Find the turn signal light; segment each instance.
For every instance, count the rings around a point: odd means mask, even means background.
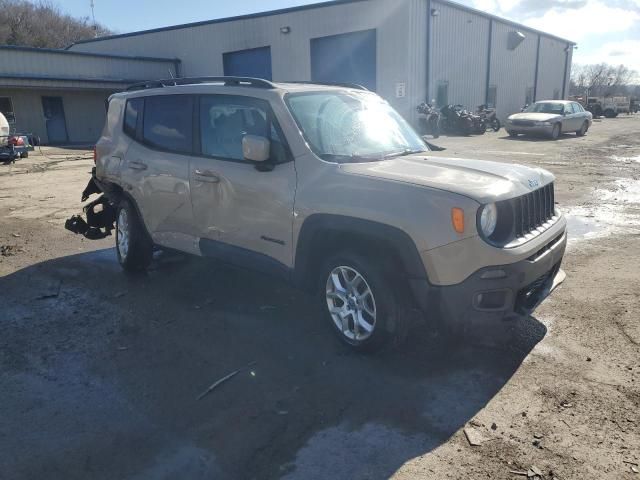
[[[464,212],[461,208],[452,208],[451,216],[452,220],[452,224],[455,231],[460,234],[464,233]]]

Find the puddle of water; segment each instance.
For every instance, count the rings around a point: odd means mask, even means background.
[[[594,195],[594,204],[587,206],[571,207],[564,212],[568,223],[569,239],[570,244],[577,241],[607,236],[612,234],[632,232],[640,234],[640,180],[628,179],[618,179],[612,190],[598,189]]]
[[[635,162],[640,163],[640,155],[632,157],[617,156],[615,155],[610,157],[612,160],[625,163],[633,163]]]

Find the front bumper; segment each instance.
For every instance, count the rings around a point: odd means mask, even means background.
[[[521,134],[533,135],[542,136],[551,136],[553,129],[553,125],[537,126],[531,126],[517,125],[510,123],[505,124],[505,129],[510,132]]]
[[[566,276],[560,267],[566,249],[567,235],[565,230],[529,257],[512,264],[491,266],[478,270],[461,283],[447,286],[436,286],[423,279],[415,279],[410,282],[416,302],[428,320],[435,320],[449,331],[456,334],[464,334],[469,331],[481,330],[519,315],[530,315],[546,297],[559,285],[563,282]]]

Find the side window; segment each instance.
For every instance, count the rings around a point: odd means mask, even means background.
[[[268,138],[271,143],[271,159],[276,163],[285,163],[288,159],[287,149],[267,102],[259,99],[221,95],[209,95],[200,97],[200,135],[201,151],[203,155],[232,160],[244,160],[242,142],[245,135],[254,135]]]
[[[574,104],[574,109],[576,113],[580,113],[584,112],[584,109],[581,104],[575,103]]]
[[[193,137],[193,97],[186,95],[170,95],[166,96],[159,96],[145,97],[144,107],[143,142],[153,148],[166,151],[180,153],[192,153]]]
[[[123,124],[123,130],[125,134],[132,138],[136,139],[136,131],[139,113],[143,104],[143,98],[136,98],[127,100],[125,110]]]

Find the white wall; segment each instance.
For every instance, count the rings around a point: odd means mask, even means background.
[[[102,130],[106,114],[105,109],[105,101],[111,92],[105,91],[92,91],[82,92],[66,90],[38,89],[20,89],[4,88],[0,86],[0,97],[11,97],[16,120],[16,130],[22,133],[31,133],[40,137],[43,144],[48,143],[45,119],[42,106],[42,96],[60,96],[62,99],[66,122],[67,131],[70,143],[81,143],[92,144],[98,139]]]

